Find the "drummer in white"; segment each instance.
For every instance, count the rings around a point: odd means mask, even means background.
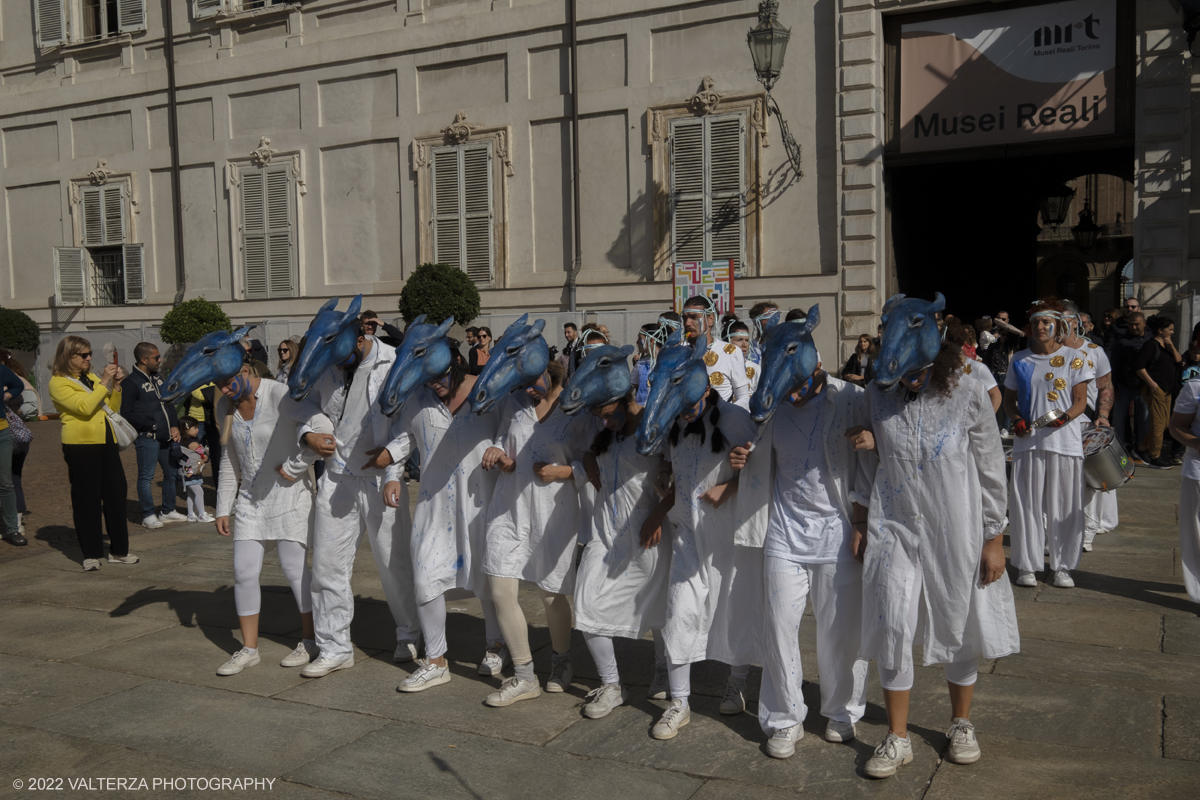
[[[698,294],[685,302],[682,313],[685,336],[688,342],[694,342],[697,337],[707,337],[708,350],[703,359],[708,372],[710,385],[714,388],[721,399],[748,410],[750,393],[750,382],[746,372],[744,356],[737,346],[716,337],[714,330],[716,318],[716,309],[711,299]]]
[[[1200,379],[1193,379],[1186,382],[1181,390],[1169,422],[1170,435],[1186,447],[1182,474],[1179,513],[1179,529],[1181,557],[1185,587],[1192,601],[1200,604],[1200,414]]]

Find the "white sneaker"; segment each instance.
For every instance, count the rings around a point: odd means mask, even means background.
[[[966,718],[954,718],[951,725],[946,734],[950,741],[947,758],[950,762],[962,765],[973,764],[981,758],[981,752],[977,740],[973,724]]]
[[[24,521],[24,512],[18,514],[18,532],[23,535],[26,533],[26,529]]]
[[[856,738],[856,729],[854,723],[847,723],[830,720],[829,719],[824,736],[825,740],[832,743],[844,743],[852,741]]]
[[[791,757],[795,751],[795,743],[804,737],[804,733],[801,725],[798,724],[778,731],[768,740],[766,747],[767,754],[772,758],[783,759]]]
[[[1033,571],[1019,570],[1018,572],[1018,576],[1015,582],[1017,586],[1028,587],[1037,587],[1037,582],[1035,574]]]
[[[215,521],[215,517],[209,513],[205,512],[199,517],[199,521],[205,523],[212,523]]]
[[[143,527],[150,529],[155,529],[164,527],[163,523],[157,515],[151,515],[143,518]]]
[[[1056,571],[1053,581],[1053,586],[1060,588],[1072,588],[1076,585],[1071,577],[1069,570],[1061,569]]]
[[[655,664],[652,679],[649,686],[647,695],[648,699],[661,700],[667,699],[669,692],[669,682],[668,671],[666,667]]]
[[[417,659],[418,655],[417,640],[399,641],[395,649],[393,660],[396,663],[406,663]]]
[[[139,558],[131,553],[124,556],[117,556],[111,553],[110,552],[107,559],[109,563],[131,564],[135,564],[139,562]]]
[[[553,693],[563,693],[569,688],[573,678],[573,668],[569,655],[561,657],[552,655],[551,674],[545,685],[545,691]]]
[[[351,668],[354,664],[353,654],[344,657],[326,656],[321,656],[306,666],[301,672],[301,677],[312,678],[322,677],[334,671]]]
[[[100,567],[100,561],[97,559],[84,559],[82,566],[83,571],[98,571]]]
[[[598,719],[606,716],[614,709],[624,704],[628,698],[626,690],[619,684],[605,684],[587,694],[587,701],[583,707],[583,714],[590,719]]]
[[[483,659],[478,666],[478,674],[491,677],[500,675],[507,664],[511,663],[511,658],[505,643],[497,641],[490,643]]]
[[[229,676],[237,674],[249,667],[257,665],[261,662],[261,658],[257,650],[251,652],[248,648],[243,648],[237,652],[217,670],[217,674],[223,676]]]
[[[913,759],[911,742],[909,738],[902,738],[889,731],[883,741],[875,750],[873,755],[865,765],[865,773],[871,778],[885,778],[894,775],[900,766],[910,763]]]
[[[420,692],[438,685],[447,683],[452,679],[447,666],[440,666],[433,662],[419,659],[417,663],[419,668],[398,685],[397,691],[403,693],[411,693]]]
[[[724,697],[719,707],[720,713],[726,715],[738,714],[744,711],[746,706],[745,695],[746,683],[731,676],[727,680]]]
[[[301,641],[291,653],[279,662],[281,667],[294,667],[307,665],[319,655],[319,649],[314,642]]]
[[[173,510],[165,514],[159,514],[159,519],[163,522],[174,522],[187,521],[187,517],[176,510]]]
[[[651,731],[652,737],[659,740],[667,740],[675,738],[678,734],[680,728],[690,723],[690,709],[683,699],[672,699],[669,705]]]
[[[1093,552],[1093,543],[1097,533],[1096,531],[1085,531],[1083,541],[1082,550],[1085,552]]]
[[[492,693],[485,700],[485,704],[491,707],[504,707],[523,700],[533,699],[541,695],[542,691],[541,686],[535,681],[531,682],[523,681],[519,678],[514,676],[505,680],[498,691]]]

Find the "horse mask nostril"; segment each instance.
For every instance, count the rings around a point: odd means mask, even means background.
[[[888,364],[889,372],[895,373],[898,368],[898,364],[897,360],[893,359]]]

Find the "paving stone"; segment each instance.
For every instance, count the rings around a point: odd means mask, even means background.
[[[1194,616],[1189,617],[1174,615],[1165,617],[1164,624],[1163,652],[1175,654],[1200,655],[1200,617]],[[1200,613],[1200,605],[1196,610]]]
[[[1084,749],[1045,743],[993,737],[981,743],[982,757],[976,764],[966,767],[943,763],[934,776],[924,800],[959,800],[963,798],[986,796],[989,800],[1061,798],[1097,800],[1194,800],[1200,781],[1200,764],[1169,759],[1132,757],[1118,749]]]
[[[128,641],[174,625],[174,621],[131,617],[113,617],[104,612],[61,608],[43,605],[6,602],[0,605],[0,652],[16,655],[29,656],[50,660],[67,659],[119,642]]]
[[[1019,605],[1017,617],[1021,640],[1036,639],[1129,648],[1160,653],[1162,633],[1162,615],[1151,610],[1138,611],[1129,609],[1082,606],[1071,611],[1071,624],[1064,625],[1062,605],[1033,602]]]
[[[1037,602],[1065,606],[1079,606],[1083,605],[1157,612],[1167,615],[1171,614],[1193,616],[1197,613],[1197,605],[1188,598],[1181,579],[1170,581],[1148,581],[1116,576],[1104,576],[1080,570],[1072,574],[1078,583],[1075,589],[1058,589],[1047,587],[1037,595]]]
[[[39,728],[119,745],[165,757],[186,752],[191,760],[238,770],[238,774],[265,778],[280,775],[326,753],[357,740],[386,723],[380,719],[195,686],[154,681],[36,722]]]
[[[29,790],[27,784],[18,790],[13,782],[39,778],[58,778],[74,774],[82,768],[87,768],[127,752],[121,747],[107,743],[8,723],[6,715],[6,723],[0,723],[0,784],[0,798],[16,797]],[[69,794],[64,787],[61,797]]]
[[[723,780],[711,779],[706,781],[704,785],[696,794],[692,796],[691,800],[744,800],[750,795],[756,800],[793,800],[802,791],[802,787],[795,787],[794,791],[759,786],[749,787],[745,783]]]
[[[483,798],[502,800],[509,798],[602,796],[646,800],[691,797],[703,782],[690,776],[622,765],[619,769],[608,763],[577,758],[569,754],[436,728],[427,728],[397,722],[356,742],[354,747],[345,747],[284,775],[288,780],[368,798],[392,800],[397,797]],[[397,781],[404,783],[400,792]]]
[[[54,662],[19,656],[0,655],[0,714],[7,724],[26,724],[50,715],[144,683],[146,678],[100,670],[63,662]]]
[[[1087,685],[1098,684],[1147,692],[1172,693],[1190,697],[1200,697],[1200,683],[1196,679],[1196,661],[1193,657],[1142,651],[1030,639],[1022,642],[1022,653],[998,661],[994,674]]]
[[[193,587],[212,591],[232,587],[235,582],[231,550],[228,559],[189,558],[156,567],[149,564],[140,580],[160,586],[177,587]],[[264,586],[288,586],[287,580],[276,562],[264,564],[260,577],[260,583]]]
[[[1200,699],[1167,695],[1164,704],[1163,753],[1166,758],[1200,762]]]
[[[499,687],[500,679],[478,676],[475,664],[451,663],[452,682],[418,693],[399,694],[395,687],[416,668],[412,663],[398,665],[391,663],[391,649],[357,665],[352,669],[320,680],[307,681],[278,695],[279,699],[321,707],[375,715],[396,720],[533,744],[544,744],[582,719],[580,709],[586,689],[580,688],[560,694],[543,693],[541,697],[504,708],[491,708],[484,705],[485,697]]]

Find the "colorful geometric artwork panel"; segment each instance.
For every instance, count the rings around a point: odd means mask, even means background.
[[[728,259],[722,261],[679,262],[673,263],[674,310],[678,313],[682,311],[684,303],[691,297],[698,295],[709,297],[716,306],[718,319],[724,314],[734,309],[734,261]]]

